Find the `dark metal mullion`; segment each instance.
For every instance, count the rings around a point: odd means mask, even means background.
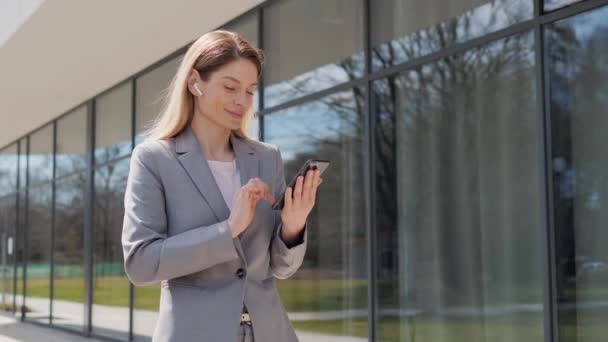
[[[553,342],[557,340],[554,329],[556,324],[553,313],[555,306],[553,286],[553,250],[550,242],[552,238],[552,199],[550,181],[552,177],[550,163],[551,157],[550,130],[548,107],[545,101],[549,94],[545,92],[546,87],[544,66],[546,61],[543,33],[543,27],[538,23],[534,29],[535,67],[536,103],[538,121],[539,161],[539,185],[541,215],[541,237],[543,280],[542,286],[543,300],[543,328],[544,342]],[[538,18],[543,12],[544,0],[534,0],[534,19]]]
[[[25,140],[26,150],[26,162],[25,185],[24,201],[25,201],[23,229],[23,244],[22,287],[22,295],[21,316],[21,320],[24,321],[26,317],[26,312],[25,308],[27,303],[26,301],[27,295],[27,264],[29,259],[28,255],[29,249],[28,239],[29,227],[29,212],[28,214],[29,206],[29,167],[30,139],[30,135],[27,135]]]
[[[367,291],[368,319],[368,341],[372,342],[376,340],[377,311],[376,304],[377,295],[376,258],[376,231],[375,227],[376,223],[375,188],[375,161],[376,157],[375,148],[375,111],[372,105],[372,79],[368,76],[372,73],[371,42],[371,0],[364,0],[363,36],[365,59],[365,95],[366,99],[364,109],[367,118],[365,133],[368,142],[367,146],[365,175],[364,180],[366,209],[367,261],[367,266],[368,287]]]
[[[544,340],[554,342],[559,341],[558,321],[557,284],[557,273],[555,236],[555,218],[554,185],[552,162],[553,154],[551,104],[549,60],[549,46],[544,34],[544,26],[540,25],[536,30],[537,46],[537,63],[541,63],[537,67],[540,71],[539,80],[537,86],[540,87],[539,100],[541,107],[542,128],[543,158],[542,168],[544,181],[541,185],[544,187],[542,208],[543,212],[544,243],[543,264],[546,269],[544,303],[545,301],[545,333],[549,335]]]
[[[93,227],[93,193],[94,161],[95,127],[95,101],[94,99],[87,104],[87,113],[86,166],[85,187],[84,232],[83,236],[84,246],[84,291],[84,332],[87,336],[91,336],[92,328],[93,278],[93,256],[92,249]]]
[[[21,148],[21,141],[20,138],[17,142],[17,189],[15,201],[15,213],[16,211],[15,220],[15,225],[13,228],[13,253],[14,251],[13,260],[13,277],[12,298],[13,296],[11,312],[14,315],[16,315],[16,306],[17,284],[17,268],[18,260],[17,258],[19,246],[19,240],[18,235],[20,231],[20,224],[21,220],[20,213],[21,181],[21,155],[22,157]]]
[[[2,201],[7,200],[7,199],[15,196],[16,194],[16,192],[11,192],[13,193],[8,193],[1,196],[0,197],[0,201]]]
[[[542,43],[542,33],[540,27],[535,27],[534,32],[535,60],[536,105],[538,118],[539,163],[539,180],[541,199],[540,207],[541,209],[541,239],[543,254],[542,260],[543,278],[542,290],[543,296],[543,320],[544,342],[553,342],[552,330],[551,328],[552,324],[550,312],[552,307],[552,296],[550,288],[550,278],[549,274],[551,259],[549,255],[549,247],[547,241],[549,235],[548,228],[547,185],[547,154],[551,154],[546,149],[545,108],[543,104],[544,96],[543,70]],[[535,0],[535,13],[542,4],[543,0]]]
[[[130,154],[126,154],[109,160],[98,163],[95,166],[95,168],[100,168],[98,167],[106,166],[111,164],[115,164],[125,159],[130,158]],[[64,174],[56,178],[55,177],[55,181],[59,182],[63,180],[63,179],[72,178],[76,175],[80,174],[84,171],[86,171],[86,166],[84,169],[80,169],[76,171]],[[41,183],[36,184],[36,186],[44,185],[48,183],[49,185],[52,181],[46,181]]]
[[[73,171],[57,176],[57,172],[55,172],[55,176],[54,181],[49,180],[34,184],[37,186],[49,184],[55,181],[55,182],[59,182],[65,179],[74,177],[71,177],[80,174],[84,171],[86,171],[86,165],[85,168],[81,169],[76,169],[76,171]],[[125,156],[121,157],[118,157],[106,163],[110,163],[113,161],[119,160]]]
[[[111,165],[116,164],[126,159],[128,159],[130,158],[130,154],[126,154],[121,156],[110,160],[101,162],[95,164],[94,168],[97,169],[103,168],[103,167]],[[64,178],[68,178],[66,177],[61,177]]]
[[[302,104],[318,100],[332,94],[343,91],[347,91],[358,86],[364,86],[368,81],[368,77],[363,77],[325,89],[321,91],[306,95],[295,99],[287,101],[278,105],[268,108],[263,109],[261,112],[262,116],[264,115],[268,115],[274,112],[282,111],[282,110]]]
[[[137,108],[136,104],[137,96],[136,89],[137,91],[136,84],[136,78],[132,78],[131,83],[132,94],[131,101],[132,99],[131,108],[131,136],[132,150],[133,150],[135,146],[137,130],[136,129],[137,122],[136,113]]]
[[[13,254],[12,261],[13,265],[12,276],[12,282],[13,284],[11,294],[12,298],[12,302],[11,313],[15,316],[16,308],[16,300],[17,278],[17,259],[18,243],[18,239],[17,235],[19,230],[19,224],[20,220],[19,213],[19,200],[20,196],[18,190],[15,196],[15,214],[14,226],[12,230],[13,246]]]
[[[49,184],[50,186],[53,181],[51,179],[47,179],[47,180],[36,182],[31,183],[30,182],[29,187],[42,187],[46,185],[48,186]]]
[[[264,45],[264,7],[257,9],[258,21],[257,23],[258,27],[258,42],[259,48],[263,50],[265,48]],[[258,113],[262,113],[265,106],[264,95],[265,97],[265,81],[264,72],[262,72],[259,82],[260,84],[258,92],[259,103],[258,104]],[[258,135],[260,141],[264,141],[264,119],[263,115],[258,115],[257,119],[258,119],[259,130]]]
[[[535,21],[536,19],[542,15],[544,11],[543,12],[544,4],[544,0],[533,0],[533,17]]]
[[[53,164],[52,178],[51,189],[52,187],[51,200],[51,235],[50,258],[50,268],[49,283],[50,287],[49,298],[49,324],[52,325],[53,323],[53,309],[54,287],[54,263],[55,241],[55,232],[56,228],[55,223],[55,213],[56,207],[55,203],[56,197],[56,185],[55,181],[56,171],[57,138],[57,121],[53,121],[53,144],[52,151],[53,158],[52,166]]]
[[[136,95],[136,78],[131,79],[132,97],[132,101],[131,106],[132,110],[131,117],[131,132],[132,150],[135,146],[136,126],[136,112],[137,108],[136,103],[137,96]],[[129,280],[129,322],[128,341],[134,341],[134,334],[133,330],[134,324],[134,286]],[[130,157],[130,155],[126,157]]]
[[[538,20],[540,24],[547,24],[563,19],[580,14],[605,5],[608,4],[608,0],[585,0],[572,5],[541,15]],[[539,12],[542,13],[542,7]]]

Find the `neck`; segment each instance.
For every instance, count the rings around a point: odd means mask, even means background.
[[[204,154],[205,158],[211,160],[232,160],[234,155],[230,146],[229,137],[230,139],[231,130],[219,126],[201,115],[194,115],[191,124],[192,130],[196,137],[200,145],[201,150]]]

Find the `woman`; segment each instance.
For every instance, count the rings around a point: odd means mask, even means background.
[[[306,247],[306,219],[314,205],[317,188],[321,182],[318,171],[309,171],[305,177],[300,177],[293,189],[286,188],[284,170],[280,152],[276,146],[247,138],[246,129],[253,112],[253,95],[262,70],[263,54],[238,34],[226,31],[213,31],[202,36],[189,48],[170,86],[163,112],[148,133],[148,138],[133,149],[125,197],[125,211],[122,239],[126,273],[134,285],[161,283],[159,318],[152,341],[255,341],[298,341],[279,298],[274,278],[288,278],[301,266]],[[271,204],[285,190],[285,206],[280,212],[272,210]]]

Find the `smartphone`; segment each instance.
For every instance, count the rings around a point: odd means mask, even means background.
[[[312,159],[308,159],[292,179],[287,186],[292,188],[292,190],[294,189],[298,176],[305,176],[307,171],[311,169],[314,170],[319,169],[321,176],[330,164],[330,161],[326,160]],[[283,192],[273,204],[272,207],[273,209],[278,210],[282,209],[284,205],[285,192]]]

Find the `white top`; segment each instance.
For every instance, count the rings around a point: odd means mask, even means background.
[[[229,209],[232,210],[234,199],[238,190],[241,188],[240,173],[236,165],[236,158],[235,160],[228,162],[223,161],[207,160],[209,166],[212,172],[224,199]]]

